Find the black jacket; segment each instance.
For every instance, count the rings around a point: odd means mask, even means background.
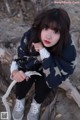
[[[71,39],[71,38],[70,36],[69,41],[65,48],[63,52],[63,57],[61,58],[57,58],[54,54],[50,53],[50,57],[45,59],[42,61],[38,61],[37,56],[39,56],[39,54],[36,54],[36,55],[29,52],[29,50],[27,48],[27,44],[29,43],[30,35],[30,30],[25,33],[24,34],[21,40],[21,43],[19,47],[18,48],[18,55],[19,59],[24,59],[26,67],[24,65],[24,61],[23,64],[23,69],[24,67],[27,70],[35,70],[39,72],[40,71],[42,71],[44,79],[50,88],[56,87],[62,83],[62,81],[65,81],[69,76],[70,75],[73,73],[75,66],[76,52],[75,47]],[[22,62],[19,61],[18,63],[20,67],[21,66],[22,68]],[[24,69],[22,70],[25,71]],[[27,58],[27,62],[26,60]]]

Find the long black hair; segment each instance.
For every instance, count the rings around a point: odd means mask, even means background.
[[[60,38],[57,44],[56,42],[56,45],[52,46],[50,50],[52,51],[50,52],[54,52],[55,55],[60,56],[62,55],[62,51],[66,44],[68,40],[69,35],[70,23],[70,19],[68,14],[64,9],[60,8],[55,8],[47,10],[46,10],[42,12],[38,15],[37,16],[34,20],[33,25],[32,23],[31,34],[30,40],[28,48],[29,46],[29,50],[32,44],[32,42],[38,43],[36,42],[41,42],[41,35],[40,37],[42,29],[45,29],[43,28],[47,29],[49,28],[53,30],[57,33],[58,32],[60,32]]]

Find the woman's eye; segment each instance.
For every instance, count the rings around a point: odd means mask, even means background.
[[[61,33],[60,32],[56,30],[54,31],[53,29],[53,33],[57,34]]]
[[[56,33],[54,30],[53,33]]]

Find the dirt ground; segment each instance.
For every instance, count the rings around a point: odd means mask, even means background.
[[[0,12],[0,47],[3,47],[2,44],[4,45],[5,42],[5,46],[8,50],[13,49],[16,53],[16,46],[17,48],[16,41],[18,44],[24,32],[28,30],[30,28],[32,21],[28,19],[30,19],[31,18],[27,18],[27,20],[25,24],[21,19],[20,12],[19,13],[17,16],[11,17],[9,16],[7,12],[6,12],[1,9]],[[77,49],[77,42],[78,38],[80,41],[80,4],[76,4],[72,5],[70,4],[66,5],[60,4],[62,5],[55,4],[55,7],[61,7],[65,8],[68,12],[71,19],[71,32],[73,39],[74,37],[74,42],[76,46],[77,52],[77,66],[72,76],[71,77],[71,81],[74,86],[78,88],[79,92],[80,92],[80,51],[79,46]],[[73,99],[69,99],[66,95],[65,91],[61,89],[59,89],[56,103],[56,107],[55,112],[56,110],[56,115],[55,120],[80,120],[80,109],[74,101]],[[26,106],[24,120],[26,120],[26,116],[27,112],[29,109],[32,97],[33,91],[32,89],[31,94],[30,96],[28,93],[27,97],[29,96],[27,103],[26,101]],[[12,92],[12,95],[10,95],[9,101],[10,107],[11,105],[11,110],[12,110],[14,102],[15,102],[15,96]],[[3,112],[5,112],[5,109],[2,103],[2,102],[1,98],[4,93],[5,92],[1,93],[0,94],[0,113]],[[52,101],[50,100],[51,96],[48,96],[47,100],[46,100],[44,105],[43,103],[42,111],[44,111],[46,106]],[[6,44],[10,42],[12,43],[8,44]],[[52,5],[49,7],[52,8]],[[79,44],[80,46],[80,42],[79,40]],[[60,114],[60,117],[56,117],[59,116]],[[15,52],[11,53],[14,54],[14,53]],[[52,96],[54,96],[53,94]]]

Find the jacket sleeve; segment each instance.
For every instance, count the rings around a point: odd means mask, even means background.
[[[43,67],[43,71],[45,75],[45,78],[46,82],[50,88],[56,87],[62,83],[62,81],[65,81],[69,76],[70,75],[73,73],[76,63],[76,51],[74,46],[71,42],[70,46],[69,44],[64,51],[63,56],[62,58],[58,58],[54,55],[50,54],[51,55],[47,58],[43,59],[42,63]]]
[[[27,51],[26,47],[30,36],[30,30],[27,32],[25,32],[21,40],[20,45],[18,48],[18,52],[17,50],[18,54],[18,58],[20,58],[20,59],[25,57],[26,55],[27,57]],[[10,69],[11,74],[13,71],[18,69],[18,66],[16,60],[14,59],[11,64]]]
[[[24,33],[24,34],[21,40],[20,45],[18,48],[18,57],[21,58],[26,57],[27,53],[27,45],[30,38],[29,39],[30,35],[30,29],[28,32]]]

